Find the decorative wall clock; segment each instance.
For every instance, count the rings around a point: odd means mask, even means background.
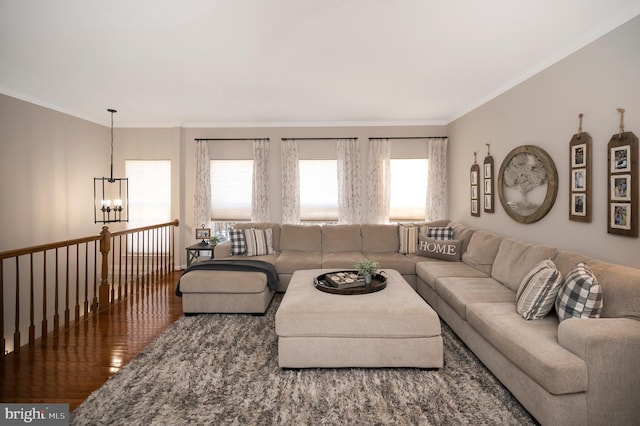
[[[558,187],[558,178],[556,166],[547,152],[540,148],[532,145],[522,145],[509,152],[503,161],[498,176],[498,192],[501,204],[508,215],[513,219],[521,223],[533,223],[543,218],[551,209],[556,199]]]

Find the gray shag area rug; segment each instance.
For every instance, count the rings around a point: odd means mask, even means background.
[[[93,394],[71,414],[71,425],[179,425],[186,424],[277,425],[405,425],[524,425],[537,423],[528,413],[443,322],[444,350],[444,368],[437,370],[401,368],[363,369],[358,368],[282,370],[278,366],[274,316],[283,296],[277,293],[265,316],[215,314],[183,317],[163,333],[132,361]]]

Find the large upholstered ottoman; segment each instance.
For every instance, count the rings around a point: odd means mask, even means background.
[[[265,314],[275,292],[268,287],[266,274],[259,272],[208,270],[192,270],[180,277],[180,290],[182,294],[183,313],[187,314],[206,313],[242,313]]]
[[[433,310],[395,270],[385,270],[388,276],[386,289],[373,293],[358,295],[342,295],[326,293],[316,289],[313,282],[314,277],[331,270],[323,269],[298,271],[294,273],[276,314],[275,325],[278,342],[278,358],[280,368],[345,367],[404,367],[439,368],[443,366],[443,345],[439,318]]]

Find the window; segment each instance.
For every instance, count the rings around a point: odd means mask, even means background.
[[[212,219],[215,221],[247,221],[251,219],[252,186],[253,172],[253,160],[211,160],[210,166],[211,180],[211,203]]]
[[[300,219],[304,221],[334,221],[338,219],[338,193],[337,170],[337,160],[299,160],[299,167],[300,197]]]
[[[129,221],[127,227],[131,229],[166,223],[171,220],[171,160],[125,160],[125,172],[129,182]],[[132,253],[140,254],[140,252],[155,253],[157,247],[163,253],[167,251],[167,246],[161,244],[156,240],[157,234],[147,233],[142,236],[136,233],[127,237],[127,250]]]
[[[125,172],[129,182],[129,223],[128,228],[135,228],[171,222],[171,160],[125,160]]]
[[[390,159],[390,220],[400,221],[405,220],[424,220],[426,213],[427,176],[428,164],[428,160],[423,158],[421,159]]]

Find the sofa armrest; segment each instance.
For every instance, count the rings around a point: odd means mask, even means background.
[[[217,244],[214,248],[214,258],[218,259],[219,258],[223,258],[230,257],[231,255],[231,240],[226,240],[221,243]]]
[[[638,396],[640,392],[640,321],[626,318],[602,318],[598,319],[568,319],[561,322],[558,329],[559,344],[586,361],[588,374],[587,407],[590,424],[631,424],[637,421]]]

